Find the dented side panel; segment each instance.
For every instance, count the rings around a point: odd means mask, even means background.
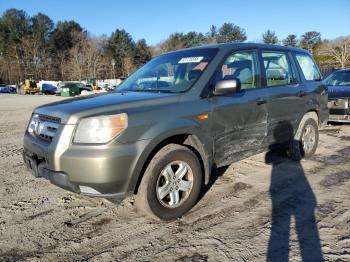
[[[268,144],[272,144],[276,142],[275,140],[278,136],[279,142],[283,141],[287,141],[290,137],[290,132],[286,130],[276,127],[280,127],[282,123],[288,122],[293,128],[295,132],[297,130],[298,122],[301,118],[305,110],[305,98],[300,96],[299,95],[302,90],[300,83],[296,85],[290,85],[275,87],[271,87],[267,89],[268,94],[269,98],[267,105],[268,115]],[[275,134],[276,130],[278,130],[279,134]]]
[[[267,132],[267,113],[266,104],[257,102],[261,98],[266,98],[266,89],[253,89],[248,91],[244,90],[234,94],[225,96],[215,97],[211,99],[212,111],[212,132],[214,139],[214,161],[218,167],[229,164],[238,159],[243,151],[246,156],[254,154],[258,150],[266,144],[265,140]]]

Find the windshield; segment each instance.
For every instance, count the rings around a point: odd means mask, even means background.
[[[177,93],[185,91],[192,87],[192,86],[201,75],[217,52],[217,49],[210,48],[206,49],[186,50],[162,55],[153,59],[138,70],[120,85],[117,91],[152,92],[166,92]]]
[[[343,86],[350,85],[350,72],[344,71],[342,72],[336,72],[327,77],[324,82],[329,86]]]

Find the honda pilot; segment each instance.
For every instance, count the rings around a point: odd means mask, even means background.
[[[37,107],[33,112],[24,136],[24,161],[34,176],[46,178],[59,187],[83,195],[119,199],[134,194],[137,207],[153,217],[163,220],[172,220],[182,216],[196,204],[202,187],[209,183],[212,168],[228,165],[243,158],[266,151],[276,142],[283,145],[292,159],[308,158],[314,154],[318,143],[318,127],[328,120],[327,100],[328,95],[318,68],[310,54],[302,49],[270,45],[246,43],[230,43],[179,50],[155,57],[125,80],[114,92],[68,99]],[[287,123],[294,131],[283,130],[280,123]]]

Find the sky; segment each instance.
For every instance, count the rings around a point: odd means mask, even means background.
[[[246,30],[248,41],[259,41],[265,31],[269,29],[275,32],[279,39],[283,39],[289,34],[295,34],[299,36],[308,31],[320,31],[323,38],[331,39],[340,36],[350,35],[350,0],[214,0],[174,0],[170,1],[164,0],[130,0],[124,1],[110,0],[0,0],[0,14],[10,8],[22,9],[31,16],[41,12],[47,15],[55,22],[65,20],[75,20],[86,30],[93,35],[98,36],[104,34],[109,35],[117,29],[125,29],[136,41],[144,37],[149,45],[154,45],[166,39],[171,33],[195,31],[204,33],[208,32],[211,25],[219,27],[226,22],[233,23]]]

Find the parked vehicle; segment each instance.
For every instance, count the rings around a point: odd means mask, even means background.
[[[97,90],[99,89],[97,80],[95,79],[88,79],[86,83],[86,86],[91,88],[93,90]]]
[[[115,91],[117,87],[112,85],[110,85],[106,87],[105,90],[109,92],[114,91]]]
[[[57,95],[60,94],[60,90],[55,86],[51,84],[44,83],[43,85],[42,83],[42,87],[41,90],[42,94],[49,95],[49,94],[53,95]]]
[[[10,89],[10,93],[16,93],[16,86],[14,85],[10,86],[12,85],[8,85],[9,89]]]
[[[334,72],[330,75],[324,80],[325,84],[328,86],[329,100],[328,105],[330,112],[329,121],[338,122],[350,122],[350,68],[346,69],[339,70]]]
[[[212,167],[221,167],[243,158],[268,150],[274,143],[284,145],[292,159],[308,158],[314,154],[318,143],[318,127],[328,120],[327,91],[315,62],[306,50],[272,45],[241,43],[231,43],[180,50],[156,57],[133,74],[118,87],[117,91],[67,100],[38,107],[34,110],[24,137],[24,160],[34,176],[47,178],[54,184],[68,190],[90,196],[109,197],[119,200],[130,194],[136,194],[136,205],[151,216],[165,220],[175,219],[183,215],[195,205],[202,186],[209,183]]]
[[[112,85],[109,83],[100,83],[99,86],[100,90],[107,91],[114,91],[116,87]]]
[[[29,76],[29,77],[22,82],[19,86],[17,90],[17,93],[20,94],[35,94],[40,92],[40,88],[37,85],[36,81]]]
[[[64,82],[60,89],[61,92],[61,96],[74,96],[78,95],[82,93],[82,91],[90,91],[94,90],[90,87],[89,87],[82,83],[74,82]]]
[[[93,87],[90,87],[82,83],[79,83],[79,87],[80,93],[85,90],[86,91],[93,91]]]
[[[0,84],[0,93],[13,93],[12,89],[8,86],[4,84]]]

